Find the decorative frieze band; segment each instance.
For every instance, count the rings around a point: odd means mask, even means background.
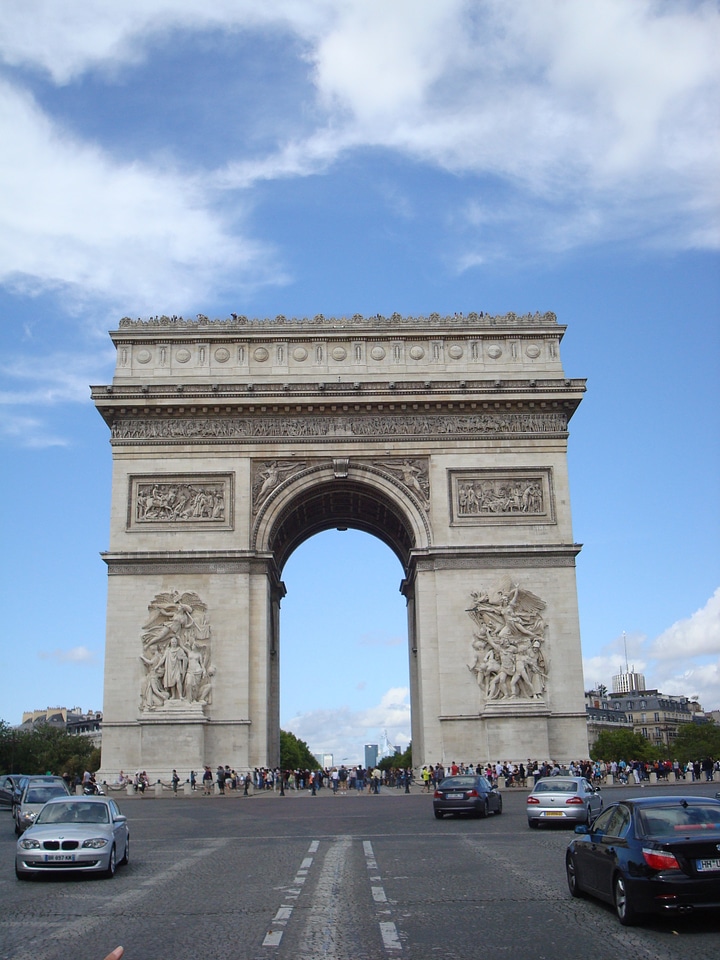
[[[567,415],[561,412],[539,413],[488,413],[451,415],[343,416],[202,417],[194,418],[121,418],[112,424],[112,442],[144,441],[171,442],[254,440],[258,442],[288,438],[300,442],[321,437],[329,440],[406,438],[441,439],[450,436],[472,437],[562,434],[567,431]]]
[[[449,472],[449,490],[451,510],[451,521],[452,525],[547,523],[555,523],[555,510],[551,468],[521,469],[492,469]]]

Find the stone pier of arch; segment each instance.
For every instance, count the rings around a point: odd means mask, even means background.
[[[111,334],[118,356],[112,383],[91,388],[93,400],[110,429],[113,460],[110,548],[103,556],[109,572],[101,776],[112,778],[120,771],[146,770],[153,778],[228,762],[238,769],[278,765],[280,625],[284,563],[300,543],[326,528],[351,527],[376,535],[394,551],[404,568],[401,590],[406,598],[414,764],[535,758],[565,760],[588,755],[575,573],[579,545],[573,541],[567,470],[568,424],[585,391],[585,380],[566,378],[559,354],[565,328],[549,313],[520,316],[452,315],[252,320],[234,315],[226,320],[169,318],[123,319]]]

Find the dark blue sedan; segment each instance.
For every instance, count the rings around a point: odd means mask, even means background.
[[[502,797],[498,789],[486,777],[477,775],[458,775],[444,778],[434,792],[433,803],[434,815],[439,820],[446,814],[469,814],[476,817],[487,817],[491,811],[496,814],[502,814]]]
[[[632,925],[642,914],[685,913],[701,909],[720,909],[720,800],[699,797],[669,797],[665,796],[622,800],[607,807],[590,826],[578,826],[566,853],[566,869],[568,886],[572,896],[579,897],[589,894],[613,905],[618,919],[622,925]]]

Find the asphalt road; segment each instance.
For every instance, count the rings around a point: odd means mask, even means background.
[[[126,946],[125,960],[406,960],[466,960],[511,957],[515,960],[618,960],[674,960],[691,956],[720,960],[720,915],[651,920],[636,928],[621,928],[610,908],[596,902],[570,899],[564,878],[564,851],[573,833],[565,829],[527,829],[524,790],[504,790],[504,814],[484,820],[434,819],[428,795],[389,790],[379,796],[296,795],[154,798],[117,798],[131,825],[131,859],[111,880],[59,877],[32,883],[17,883],[14,874],[15,837],[10,814],[0,812],[0,960],[102,960],[118,943]],[[719,785],[688,784],[681,788],[647,787],[656,792],[714,795]],[[605,789],[606,802],[641,792],[633,788]]]

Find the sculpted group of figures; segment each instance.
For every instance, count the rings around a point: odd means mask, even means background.
[[[539,514],[543,513],[543,495],[540,482],[534,478],[515,481],[500,481],[472,480],[458,483],[458,511],[460,515],[513,513]]]
[[[224,490],[222,484],[201,486],[179,483],[142,483],[138,485],[136,504],[136,517],[138,521],[170,521],[225,520]]]
[[[194,592],[172,592],[157,595],[148,607],[151,615],[144,627],[142,637],[144,654],[139,658],[146,671],[141,690],[141,710],[154,710],[172,701],[182,701],[204,705],[212,702],[212,685],[215,669],[210,663],[210,626],[207,619],[207,606]]]
[[[472,642],[473,658],[468,667],[475,677],[487,700],[498,700],[510,698],[541,699],[546,686],[547,669],[543,651],[545,624],[540,615],[546,604],[533,594],[507,580],[492,598],[487,592],[475,592],[471,594],[473,605],[467,612],[478,627]]]

